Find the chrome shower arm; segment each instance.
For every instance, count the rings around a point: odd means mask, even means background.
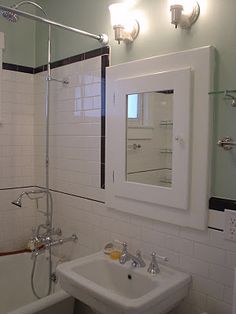
[[[26,1],[22,1],[18,3],[13,6],[12,7],[12,8],[17,9],[22,5],[27,4],[33,5],[34,6],[41,10],[48,19],[48,15],[44,9],[38,4],[32,1],[24,0]]]
[[[6,6],[0,5],[0,10],[7,11],[11,12],[23,17],[50,25],[58,27],[63,29],[66,30],[74,32],[84,36],[90,37],[97,40],[102,44],[104,45],[108,44],[108,36],[105,34],[96,35],[76,28],[65,25],[55,21],[51,20],[47,18],[40,17],[36,15],[26,12],[16,9]]]

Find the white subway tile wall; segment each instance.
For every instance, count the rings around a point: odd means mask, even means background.
[[[124,240],[128,242],[130,250],[141,249],[147,258],[154,249],[162,255],[168,256],[170,265],[177,268],[190,273],[193,279],[189,296],[172,314],[199,314],[205,311],[211,314],[230,314],[232,310],[233,280],[233,271],[236,264],[236,244],[223,239],[223,232],[214,230],[198,231],[155,221],[107,208],[102,202],[104,198],[104,191],[100,189],[100,138],[101,126],[100,121],[101,99],[101,57],[97,57],[55,69],[51,72],[56,79],[68,79],[71,83],[67,86],[52,81],[50,123],[50,187],[61,192],[75,194],[83,197],[75,196],[54,192],[54,226],[62,228],[64,237],[76,232],[80,238],[77,244],[68,243],[56,249],[57,254],[66,259],[87,255],[102,249],[105,243],[114,239]],[[25,96],[30,90],[34,90],[33,109],[28,102],[19,104],[9,100],[14,95],[9,95],[8,104],[3,103],[3,121],[9,121],[8,126],[1,125],[0,143],[1,147],[1,172],[6,173],[0,186],[12,185],[17,182],[21,184],[35,180],[35,184],[40,186],[44,185],[45,112],[44,99],[45,73],[41,73],[34,76],[35,82],[26,86]],[[30,232],[29,226],[35,225],[35,214],[31,203],[27,202],[23,210],[14,208],[9,202],[18,194],[18,190],[1,192],[0,249],[12,247],[23,243]],[[17,89],[15,79],[19,75],[13,72],[12,82],[8,79],[10,85]],[[32,162],[24,163],[27,158]],[[18,167],[12,167],[15,161]],[[6,71],[7,75],[11,75],[10,71]],[[8,93],[4,92],[6,99]],[[8,166],[9,172],[5,170]]]
[[[179,314],[184,314],[201,313],[206,310],[209,314],[230,314],[232,310],[233,278],[233,269],[236,263],[226,263],[231,259],[232,253],[235,257],[236,246],[234,243],[224,240],[222,231],[210,230],[204,232],[187,229],[154,221],[109,209],[103,204],[66,195],[54,193],[55,209],[55,223],[62,228],[66,234],[73,232],[78,233],[79,239],[78,244],[65,247],[60,247],[60,254],[66,259],[79,257],[102,249],[105,243],[114,239],[124,240],[128,242],[131,252],[140,248],[148,259],[150,254],[154,249],[162,255],[168,256],[169,260],[168,264],[174,267],[192,274],[192,281],[190,293],[187,299],[176,309],[174,313]]]
[[[31,235],[31,228],[36,224],[36,216],[34,204],[25,200],[23,208],[18,208],[10,203],[22,192],[22,189],[6,190],[1,190],[6,188],[30,186],[34,185],[34,136],[33,132],[34,124],[34,75],[6,70],[2,70],[2,87],[1,110],[0,133],[0,197],[1,201],[0,212],[0,251],[7,251],[26,247],[28,240]]]
[[[2,90],[0,132],[0,188],[19,186],[28,186],[34,184],[34,152],[33,148],[34,138],[33,134],[34,118],[34,83],[33,76],[30,74],[21,73],[12,71],[2,70]]]
[[[101,151],[100,145],[101,123],[101,56],[57,68],[52,70],[52,77],[58,80],[67,80],[70,84],[65,84],[54,81],[50,81],[50,147],[49,151],[50,155],[50,188],[56,190],[78,195],[94,199],[103,199],[103,194],[100,188],[100,169],[101,163],[100,159]],[[45,132],[45,108],[44,104],[45,84],[45,73],[36,74],[36,82],[35,86],[37,96],[35,100],[36,107],[35,128],[35,140],[36,152],[35,169],[37,185],[44,186],[45,142],[44,136]]]
[[[0,207],[0,252],[15,250],[23,249],[27,247],[28,242],[32,235],[32,227],[36,225],[36,215],[35,204],[34,204],[26,198],[24,198],[24,206],[21,208],[15,206],[11,204],[11,201],[15,200],[18,195],[22,192],[22,189],[15,189],[13,190],[8,190],[0,191],[1,206]]]

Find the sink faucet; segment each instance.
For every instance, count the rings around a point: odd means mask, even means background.
[[[159,273],[160,273],[160,269],[158,264],[157,259],[158,258],[164,261],[168,261],[168,258],[163,256],[161,256],[154,251],[153,251],[151,255],[151,261],[149,266],[147,270],[147,272],[148,272],[153,275],[155,276],[156,275]]]
[[[132,266],[135,267],[145,267],[146,265],[141,255],[141,251],[139,250],[136,251],[136,256],[128,252],[128,247],[126,242],[125,242],[121,244],[123,245],[123,247],[121,255],[119,260],[120,264],[125,264],[127,261],[132,260]]]

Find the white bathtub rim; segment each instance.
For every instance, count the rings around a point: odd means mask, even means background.
[[[21,307],[13,311],[5,313],[8,314],[28,314],[37,313],[37,312],[45,309],[68,298],[71,297],[71,296],[64,291],[62,290],[61,290],[57,292],[41,299],[35,301],[31,303]]]

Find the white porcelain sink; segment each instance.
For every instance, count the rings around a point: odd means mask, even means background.
[[[172,309],[177,303],[187,295],[189,283],[191,279],[190,275],[175,270],[164,265],[159,265],[161,271],[157,276],[153,276],[147,272],[148,262],[146,268],[133,268],[128,261],[124,266],[117,261],[112,260],[102,252],[95,254],[61,264],[57,267],[60,283],[63,289],[74,297],[85,303],[98,312],[106,314],[159,314],[166,313]]]

